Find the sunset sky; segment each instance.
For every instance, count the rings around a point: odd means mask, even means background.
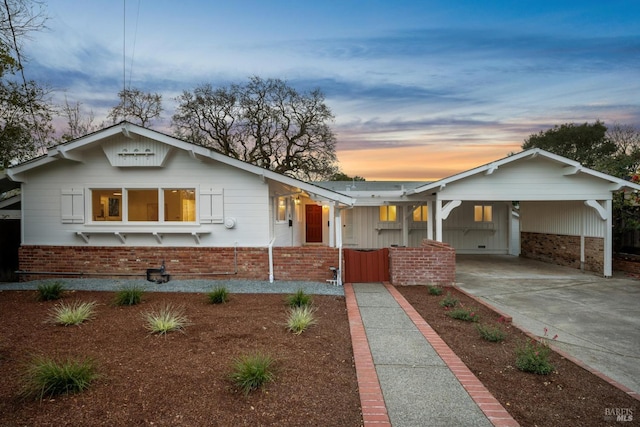
[[[244,82],[251,76],[281,78],[299,90],[321,89],[336,118],[332,126],[337,135],[340,166],[345,173],[373,180],[429,180],[447,176],[517,152],[527,136],[563,123],[602,121],[640,126],[640,1],[468,0],[408,1],[402,0],[250,1],[140,0],[48,0],[48,30],[34,35],[22,48],[29,58],[26,77],[50,84],[56,102],[79,102],[101,122],[125,83],[142,90],[162,93],[165,110],[162,121],[154,127],[167,132],[177,95],[202,83],[221,85]]]

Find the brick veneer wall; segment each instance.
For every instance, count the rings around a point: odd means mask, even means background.
[[[81,246],[35,246],[23,246],[19,249],[20,269],[25,272],[56,272],[61,277],[71,277],[80,272],[86,275],[100,275],[105,277],[121,275],[144,276],[147,268],[159,268],[164,259],[166,270],[173,278],[242,279],[265,280],[269,279],[268,248],[237,247],[237,273],[235,263],[234,248],[230,247],[217,248],[205,247],[111,247]],[[281,280],[323,281],[333,277],[329,267],[338,265],[338,252],[337,248],[317,247],[273,248],[274,262],[274,279]],[[22,274],[21,280],[33,280],[51,276],[32,274]]]
[[[630,273],[636,275],[640,275],[640,255],[628,254],[614,254],[613,263],[613,269],[619,271]]]
[[[549,263],[580,269],[580,236],[575,236],[526,232],[521,232],[521,256],[527,258],[534,259]],[[585,257],[584,270],[599,273],[604,273],[604,238],[585,237]]]
[[[448,286],[455,283],[455,250],[445,243],[424,239],[421,247],[417,248],[395,247],[391,247],[389,252],[390,260],[390,270],[391,282],[395,285],[441,285]]]

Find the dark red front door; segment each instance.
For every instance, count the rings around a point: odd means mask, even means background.
[[[323,229],[322,224],[322,207],[317,205],[306,205],[305,210],[306,208],[305,222],[306,220],[306,243],[321,243],[323,239],[322,238],[322,233]]]

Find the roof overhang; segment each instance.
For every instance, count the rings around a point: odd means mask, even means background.
[[[21,174],[55,161],[64,160],[81,161],[80,153],[83,149],[120,133],[129,138],[135,135],[154,140],[185,151],[194,159],[205,160],[213,160],[240,169],[258,176],[264,181],[269,180],[300,189],[310,194],[315,194],[324,200],[328,200],[351,207],[356,201],[351,197],[304,182],[233,158],[211,149],[178,139],[172,136],[127,122],[122,122],[115,125],[66,143],[61,144],[48,150],[47,154],[28,162],[11,167],[7,171],[8,178],[19,183],[22,179]]]

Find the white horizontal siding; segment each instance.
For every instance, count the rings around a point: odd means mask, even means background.
[[[62,224],[61,190],[71,188],[84,188],[86,211],[90,209],[91,188],[200,188],[201,185],[224,190],[224,216],[236,218],[236,227],[228,229],[222,224],[188,225],[172,223],[168,227],[185,227],[190,230],[202,232],[200,246],[266,246],[269,242],[269,186],[259,177],[236,168],[210,161],[195,160],[185,152],[176,149],[170,154],[163,168],[113,168],[100,147],[96,147],[83,153],[83,163],[63,161],[55,162],[29,172],[23,186],[24,244],[63,245],[85,244],[83,240],[76,236],[75,232],[106,227],[110,229],[121,226],[123,233],[137,224],[120,224],[113,222],[90,223],[90,212],[85,212],[85,224]],[[164,235],[162,245],[190,246],[195,244],[194,238],[189,233]],[[159,245],[151,234],[129,234],[126,238],[126,245]],[[91,235],[89,245],[123,245],[114,235]],[[161,233],[164,225],[156,224],[157,231]]]
[[[602,220],[595,210],[578,201],[549,201],[545,202],[522,202],[520,208],[520,223],[521,231],[526,232],[542,233],[594,237],[604,237],[606,228],[606,221]]]

